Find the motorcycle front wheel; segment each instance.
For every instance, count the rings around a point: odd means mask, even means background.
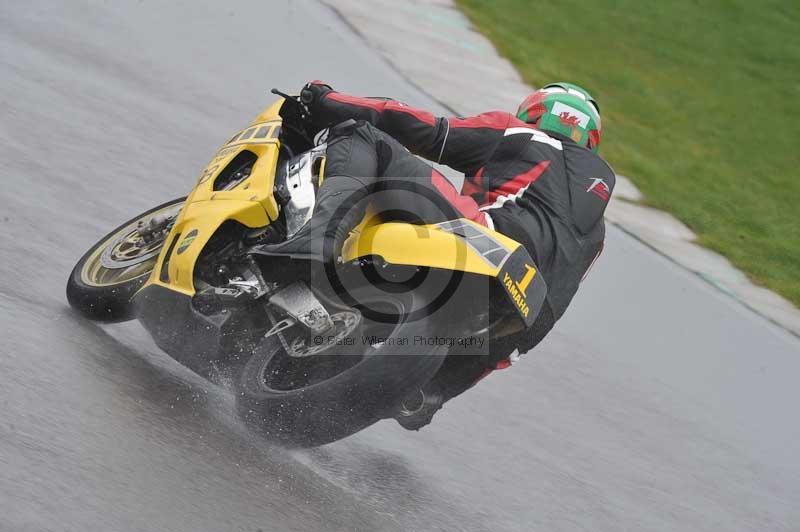
[[[433,377],[447,355],[447,348],[422,341],[435,335],[437,326],[429,319],[418,319],[418,309],[424,309],[429,301],[424,295],[416,292],[388,293],[374,286],[353,293],[355,300],[373,312],[359,312],[359,326],[346,338],[322,335],[322,341],[335,343],[330,349],[309,356],[291,357],[278,337],[272,336],[264,340],[242,370],[236,386],[237,411],[242,419],[270,439],[289,447],[313,447],[339,440],[357,432],[384,418],[392,416],[404,399],[419,389]],[[375,313],[384,316],[395,316],[397,320],[372,321],[368,316]]]
[[[89,319],[105,322],[118,322],[133,319],[134,313],[131,298],[151,274],[169,231],[167,221],[175,219],[184,203],[186,198],[179,198],[155,207],[122,224],[100,240],[77,262],[68,279],[66,293],[69,304]],[[143,235],[144,228],[153,228],[153,221],[164,224],[164,229]]]

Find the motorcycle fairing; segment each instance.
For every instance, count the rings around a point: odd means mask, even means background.
[[[195,293],[194,280],[194,267],[205,245],[223,223],[228,220],[234,220],[250,228],[258,228],[269,224],[269,218],[261,203],[253,200],[215,199],[188,202],[184,206],[155,265],[152,275],[142,289],[150,285],[159,285],[192,297]]]
[[[195,265],[203,247],[225,221],[234,220],[250,228],[264,227],[278,218],[279,212],[273,192],[280,145],[278,138],[282,121],[279,112],[284,99],[280,99],[263,110],[250,125],[236,134],[220,148],[202,172],[194,189],[188,197],[170,233],[149,279],[142,288],[158,285],[192,297],[195,292],[193,278]],[[251,152],[255,157],[250,175],[230,190],[215,190],[215,182],[236,157],[246,151]]]
[[[489,230],[468,220],[455,220],[437,224],[417,225],[395,222],[389,222],[361,227],[345,242],[342,254],[344,260],[349,261],[368,256],[379,256],[391,264],[423,266],[496,277],[502,263],[520,244],[498,233]]]
[[[348,262],[377,255],[389,264],[420,266],[477,274],[496,278],[501,284],[513,307],[528,327],[532,325],[542,307],[547,291],[546,282],[538,272],[538,268],[524,247],[516,241],[469,220],[459,219],[436,224],[420,225],[389,222],[360,227],[345,243],[342,254],[342,259]]]
[[[543,306],[547,292],[547,285],[542,275],[538,272],[538,268],[524,247],[520,245],[504,262],[497,277],[501,284],[510,302],[525,323],[526,327],[531,327],[536,320]]]

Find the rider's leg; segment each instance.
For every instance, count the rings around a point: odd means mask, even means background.
[[[335,141],[329,147],[326,171],[335,181],[335,185],[331,182],[324,183],[322,188],[337,189],[342,186],[337,176],[365,176],[367,170],[375,170],[375,178],[361,178],[362,182],[369,182],[369,202],[383,219],[419,223],[434,223],[459,218],[467,218],[485,225],[485,214],[478,209],[478,205],[472,197],[460,195],[449,181],[429,164],[414,156],[396,140],[368,123],[359,123],[344,137],[354,139],[352,146]],[[362,218],[364,212],[359,210],[356,223]],[[364,164],[364,160],[370,160],[371,164]],[[353,226],[345,226],[348,232]]]
[[[343,241],[363,216],[366,204],[364,200],[374,188],[381,162],[372,133],[352,122],[342,124],[331,129],[326,152],[326,176],[317,193],[313,216],[299,231],[285,242],[262,246],[265,251],[280,254],[288,254],[296,257],[311,258],[330,263],[339,255]]]
[[[486,216],[472,197],[459,194],[449,180],[429,164],[411,154],[394,139],[375,129],[381,147],[387,156],[384,160],[386,164],[380,170],[373,205],[384,219],[407,221],[413,223],[435,223],[458,218],[469,219],[482,225],[487,225]]]
[[[485,216],[471,197],[459,195],[453,186],[431,166],[409,153],[400,143],[368,123],[361,122],[339,125],[331,129],[326,156],[326,177],[319,190],[312,218],[297,234],[284,243],[267,246],[272,252],[289,253],[298,256],[315,257],[328,262],[339,256],[342,246],[348,235],[363,218],[367,205],[372,203],[384,217],[416,223],[435,223],[456,218],[468,218],[485,225]]]

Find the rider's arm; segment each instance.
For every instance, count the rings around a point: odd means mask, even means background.
[[[432,161],[444,164],[465,173],[472,173],[485,164],[502,138],[512,116],[503,112],[491,112],[467,118],[437,117],[429,112],[413,108],[397,101],[371,98],[355,97],[330,90],[322,93],[315,111],[320,122],[327,126],[349,119],[365,120],[394,137],[413,153]]]

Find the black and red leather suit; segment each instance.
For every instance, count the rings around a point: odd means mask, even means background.
[[[603,216],[615,183],[615,173],[601,157],[566,137],[546,133],[506,112],[490,112],[467,118],[437,116],[392,100],[356,97],[334,91],[316,82],[312,111],[315,126],[320,130],[354,118],[358,123],[340,131],[334,128],[328,141],[327,177],[319,192],[317,208],[327,212],[315,212],[314,218],[325,219],[339,203],[325,198],[355,193],[383,180],[399,180],[435,190],[452,209],[448,217],[463,217],[490,227],[523,244],[537,265],[548,286],[545,308],[530,334],[520,337],[519,351],[524,352],[533,347],[562,315],[575,294],[582,279],[603,248],[605,233]],[[411,154],[446,165],[465,174],[461,194],[434,168]],[[331,236],[341,243],[363,213],[356,213],[336,226],[338,234]],[[467,386],[455,385],[446,396],[458,394],[479,376],[480,368],[464,369],[463,379]],[[440,222],[446,209],[436,212],[418,214],[427,223]]]

